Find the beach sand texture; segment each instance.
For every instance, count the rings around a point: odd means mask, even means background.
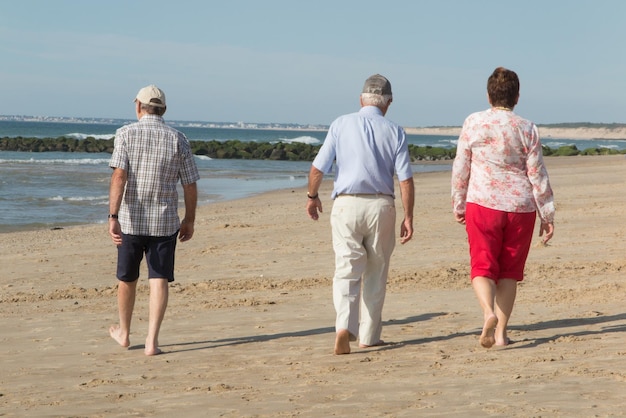
[[[545,158],[558,204],[555,237],[546,248],[534,243],[510,324],[513,344],[503,349],[482,349],[478,343],[483,317],[468,281],[468,255],[464,229],[452,220],[448,172],[416,174],[415,238],[408,245],[398,245],[393,256],[384,317],[383,338],[389,345],[361,350],[353,342],[351,355],[333,356],[334,314],[331,297],[333,265],[329,220],[331,183],[325,182],[320,193],[325,211],[317,223],[305,216],[305,190],[286,190],[200,207],[194,239],[178,246],[176,282],[171,286],[170,302],[159,340],[164,354],[149,358],[142,353],[147,329],[147,283],[143,269],[129,349],[120,348],[108,335],[108,326],[117,322],[115,265],[116,253],[104,225],[1,234],[0,416],[171,416],[274,417],[278,416],[397,417],[432,416],[598,417],[623,416],[626,388],[625,240],[626,236],[626,158],[619,156]]]

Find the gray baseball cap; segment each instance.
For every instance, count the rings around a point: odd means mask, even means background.
[[[392,95],[392,91],[390,82],[383,76],[379,74],[376,74],[369,77],[365,82],[362,93],[368,93],[382,95]]]

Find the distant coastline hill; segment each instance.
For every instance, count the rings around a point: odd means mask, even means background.
[[[582,122],[580,123],[563,123],[538,125],[539,134],[543,138],[568,139],[597,139],[626,140],[626,124],[618,123],[613,123],[607,124]],[[435,135],[456,136],[460,135],[461,127],[448,127],[433,127],[415,128],[409,127],[405,128],[406,132],[410,134],[421,135]]]

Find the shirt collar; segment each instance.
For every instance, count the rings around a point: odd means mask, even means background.
[[[382,116],[383,114],[381,110],[377,107],[376,106],[366,105],[368,106],[364,106],[359,110],[359,114],[360,113],[368,115],[378,115]]]
[[[140,120],[146,120],[144,121],[150,120],[154,120],[161,121],[162,123],[163,119],[162,116],[153,114],[146,114],[142,116]]]

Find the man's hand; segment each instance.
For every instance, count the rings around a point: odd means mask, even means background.
[[[401,224],[400,235],[401,240],[400,241],[401,244],[405,244],[407,242],[412,238],[413,232],[413,228],[412,221],[406,218],[405,218]]]
[[[314,220],[318,220],[319,218],[319,213],[323,212],[321,200],[317,197],[313,199],[308,198],[307,204],[306,206],[306,210],[309,217]]]
[[[109,221],[109,233],[111,237],[113,242],[116,246],[120,246],[122,243],[122,236],[121,227],[119,221],[116,219],[111,218]]]
[[[184,242],[189,240],[193,237],[194,231],[194,224],[193,222],[189,222],[183,219],[180,226],[179,237],[179,241]]]

